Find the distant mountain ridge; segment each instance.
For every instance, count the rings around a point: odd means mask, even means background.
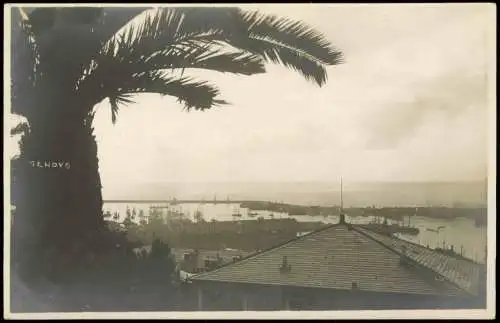
[[[247,200],[280,201],[287,203],[310,205],[314,204],[329,205],[338,205],[340,201],[340,183],[330,182],[275,182],[271,183],[257,182],[244,183],[240,182],[225,183],[221,182],[191,182],[181,183],[170,182],[168,183],[147,183],[125,187],[119,192],[103,192],[104,200],[165,200],[175,197],[179,199],[203,199],[207,200],[220,199]],[[343,188],[344,206],[367,206],[371,205],[390,206],[476,206],[486,206],[487,185],[482,181],[466,182],[396,182],[344,183]]]

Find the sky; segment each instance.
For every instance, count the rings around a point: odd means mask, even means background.
[[[345,56],[345,64],[328,68],[328,83],[321,88],[282,66],[267,65],[267,73],[248,77],[202,71],[188,73],[217,85],[230,105],[203,112],[185,112],[174,98],[147,94],[137,96],[133,105],[120,109],[116,125],[112,125],[109,103],[105,100],[98,105],[95,125],[99,151],[99,163],[104,196],[121,188],[150,182],[271,181],[338,181],[341,175],[345,181],[451,181],[482,180],[487,176],[488,148],[488,109],[487,84],[494,76],[489,60],[488,32],[492,32],[489,7],[462,5],[315,5],[297,7],[289,5],[268,5],[256,7],[264,12],[303,21],[322,32]]]

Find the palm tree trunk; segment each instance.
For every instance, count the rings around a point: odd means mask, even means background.
[[[46,273],[43,269],[55,275],[81,265],[91,254],[95,254],[99,251],[104,225],[100,177],[98,171],[97,145],[90,122],[86,123],[81,111],[89,111],[74,105],[56,108],[44,109],[44,113],[30,120],[31,131],[23,139],[20,158],[13,165],[12,199],[16,209],[13,225],[12,236],[14,261],[23,265],[24,269],[34,269],[40,274]],[[25,275],[30,273],[20,268]]]

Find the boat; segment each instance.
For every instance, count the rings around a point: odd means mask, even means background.
[[[445,228],[445,226],[438,226],[437,229],[433,229],[429,228],[425,229],[428,231],[439,233],[439,231]]]
[[[395,224],[388,225],[386,224],[374,223],[371,223],[367,224],[362,226],[364,226],[371,230],[385,234],[390,235],[398,233],[402,234],[413,235],[418,235],[421,231],[417,228],[413,227],[402,226]]]
[[[235,217],[241,217],[242,216],[239,210],[239,209],[235,212],[233,212],[232,216]]]
[[[254,217],[258,215],[258,213],[256,212],[249,212],[248,215],[250,217]]]
[[[393,225],[396,227],[395,230],[398,233],[406,234],[411,235],[417,235],[421,232],[420,231],[418,228],[414,227],[405,226]]]

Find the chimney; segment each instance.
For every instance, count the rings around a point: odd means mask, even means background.
[[[407,248],[404,244],[402,247],[402,251],[400,255],[400,264],[401,266],[410,267],[412,266],[412,261],[408,255],[407,252]]]
[[[282,263],[280,267],[280,272],[284,273],[285,272],[290,272],[291,268],[291,266],[289,263],[288,265],[287,256],[283,256],[282,261]]]

